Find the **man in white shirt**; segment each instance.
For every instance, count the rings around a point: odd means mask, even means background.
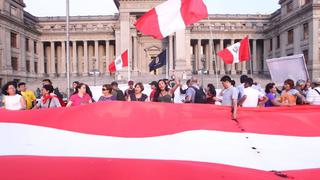
[[[315,87],[312,90],[308,91],[306,100],[307,100],[308,103],[312,105],[320,105],[320,78],[319,78],[315,80],[314,83]]]
[[[252,87],[253,83],[253,79],[248,77],[245,83],[245,88],[243,94],[243,95],[240,100],[239,104],[243,107],[252,107],[263,106],[268,100],[268,99],[265,95],[265,94],[257,90]],[[260,99],[260,103],[259,101]]]

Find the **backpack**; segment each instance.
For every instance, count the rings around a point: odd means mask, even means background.
[[[199,89],[195,87],[190,87],[194,89],[196,93],[195,94],[195,98],[194,103],[199,104],[205,104],[206,102],[206,95],[203,90],[204,89],[200,88]]]

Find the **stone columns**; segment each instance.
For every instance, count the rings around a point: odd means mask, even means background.
[[[29,44],[31,57],[30,55],[30,71],[31,75],[34,75],[35,73],[35,58],[34,43],[35,41],[31,39],[30,38]]]
[[[220,75],[224,75],[225,73],[225,64],[222,58],[219,57],[220,61]],[[222,39],[220,39],[220,46],[219,50],[223,50],[224,48],[224,40]]]
[[[0,27],[1,33],[1,39],[3,48],[2,55],[2,65],[1,70],[4,70],[3,73],[11,73],[12,69],[11,58],[12,58],[11,51],[11,36],[10,31],[9,31],[5,28],[4,27]],[[6,81],[8,81],[7,76],[5,80]]]
[[[94,52],[95,60],[95,65],[94,69],[98,70],[99,68],[99,42],[96,40],[94,43],[94,50],[95,54]]]
[[[44,69],[44,43],[40,41],[37,44],[38,52],[39,56],[38,63],[38,76],[41,77],[43,76],[45,72]]]
[[[106,69],[103,71],[105,72],[109,71],[107,70],[109,65],[111,61],[110,56],[110,44],[109,40],[107,40],[105,42],[106,44],[105,55],[106,53],[105,57],[106,57],[105,61],[106,65]],[[136,55],[135,57],[135,62],[136,60]]]
[[[56,71],[55,66],[56,68],[55,63],[55,44],[52,40],[50,47],[50,67],[49,65],[50,69],[50,76],[55,76]]]
[[[213,61],[213,39],[209,39],[209,53],[207,63],[207,69],[209,72],[209,74],[214,74]]]
[[[61,68],[60,66],[61,71],[60,72],[62,76],[65,76],[66,74],[66,45],[65,41],[61,41]]]
[[[88,58],[88,42],[86,41],[82,42],[84,43],[84,55],[83,59],[84,65],[83,70],[84,68],[83,72],[83,76],[87,76],[89,71],[88,68],[88,63],[89,65]]]
[[[287,56],[286,52],[286,48],[288,44],[288,40],[287,35],[289,33],[285,32],[282,32],[280,35],[280,45],[281,57]]]
[[[301,36],[302,32],[301,28],[302,29],[300,25],[299,25],[295,28],[294,29],[294,43],[293,41],[294,45],[294,54],[300,54],[302,53],[301,48]]]
[[[133,36],[133,67],[132,69],[136,72],[138,69],[138,62],[137,64],[138,60],[138,47],[137,43],[138,44],[137,40],[137,36]]]
[[[21,73],[25,74],[26,72],[26,45],[25,47],[26,43],[26,39],[24,35],[22,34],[20,34],[20,57],[18,63],[19,61],[18,65],[18,69]]]
[[[196,70],[197,72],[201,69],[202,65],[201,59],[202,59],[203,52],[201,48],[201,39],[198,39],[197,42],[197,56],[195,64]]]
[[[311,23],[309,25],[309,57],[310,65],[308,65],[309,72],[311,69],[312,71],[311,75],[310,73],[312,79],[319,78],[320,71],[320,67],[319,50],[318,44],[319,42],[319,34],[317,33],[319,30],[319,20],[315,18],[316,19],[312,19]]]
[[[78,73],[77,68],[77,63],[78,65],[77,59],[78,61],[77,52],[77,42],[75,41],[72,42],[73,51],[72,56],[73,54],[72,68],[72,72],[74,75]]]
[[[253,72],[250,73],[253,74],[254,72],[258,72],[258,68],[257,55],[257,42],[254,38],[253,41],[253,47],[252,54],[252,58]]]
[[[268,69],[266,61],[268,59],[269,47],[268,45],[270,44],[270,40],[268,39],[264,39],[264,54],[263,52],[264,56],[263,54],[264,59],[263,64],[263,69],[264,73],[267,73],[268,71]]]
[[[173,52],[174,54],[173,45],[173,36],[170,35],[169,38],[169,53],[168,51],[169,55],[169,67],[170,71],[168,72],[172,73],[174,69],[173,64]]]

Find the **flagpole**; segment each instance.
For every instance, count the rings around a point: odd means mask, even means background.
[[[169,67],[168,54],[168,46],[166,49],[166,79],[169,79]]]
[[[70,39],[69,24],[70,24],[69,17],[69,0],[66,0],[66,30],[67,42],[67,46],[66,44],[67,50],[66,54],[67,58],[66,67],[67,71],[66,69],[67,75],[67,95],[69,99],[70,96],[70,89],[69,91],[70,83],[70,48],[69,50],[70,44]]]
[[[213,50],[215,55],[215,64],[214,68],[215,72],[216,84],[216,88],[220,87],[219,86],[219,76],[217,70],[217,64],[218,58],[217,60],[217,55],[214,44],[213,42]],[[210,30],[210,34],[212,39],[211,40],[213,41],[213,35],[212,28],[211,23],[209,28]],[[210,16],[208,16],[208,20],[210,23]],[[213,53],[213,52],[209,52],[212,53]],[[209,62],[210,64],[210,61]]]

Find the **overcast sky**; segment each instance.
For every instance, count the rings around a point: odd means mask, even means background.
[[[278,1],[280,0],[203,0],[207,5],[210,14],[256,14],[254,13],[268,14],[273,12],[279,8]],[[81,15],[108,15],[113,14],[118,12],[112,0],[70,0],[70,15],[76,16]],[[24,0],[27,7],[26,8],[27,11],[36,16],[65,16],[65,4],[66,0]]]

